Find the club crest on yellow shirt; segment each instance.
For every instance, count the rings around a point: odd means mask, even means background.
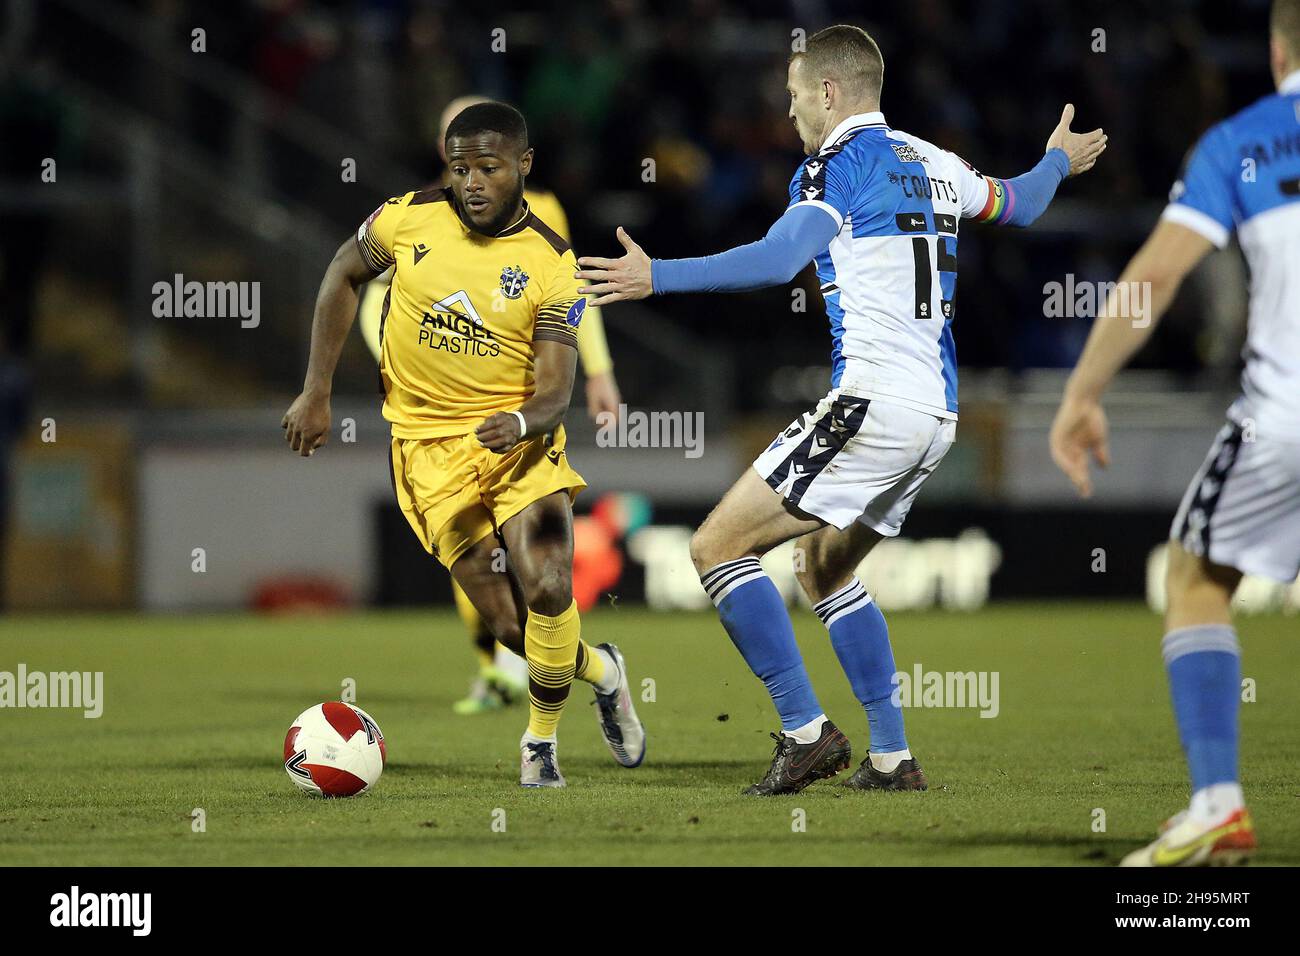
[[[505,267],[501,274],[501,292],[508,299],[518,299],[522,294],[530,278],[519,265],[512,267]]]

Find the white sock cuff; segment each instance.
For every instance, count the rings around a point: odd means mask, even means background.
[[[1238,782],[1222,782],[1204,787],[1193,794],[1189,806],[1190,815],[1194,818],[1206,822],[1221,822],[1224,817],[1244,807],[1244,795]]]
[[[701,575],[701,583],[715,606],[719,605],[736,587],[765,576],[758,558],[754,556],[749,556],[732,561],[723,562]]]
[[[801,744],[807,745],[816,742],[820,737],[828,718],[824,713],[800,727],[787,731],[783,731],[783,735],[791,737]]]
[[[1162,640],[1162,654],[1166,665],[1188,654],[1200,652],[1222,652],[1240,655],[1240,648],[1235,630],[1232,626],[1221,624],[1199,625],[1176,629],[1167,633]]]
[[[838,619],[871,603],[872,599],[862,583],[855,576],[849,584],[814,605],[813,610],[828,628]]]
[[[892,773],[903,760],[913,759],[909,748],[900,751],[886,752],[877,752],[869,751],[869,758],[873,767],[883,773]]]

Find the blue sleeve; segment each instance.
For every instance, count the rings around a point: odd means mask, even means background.
[[[673,260],[652,260],[652,283],[655,294],[693,292],[742,291],[783,284],[789,281],[818,254],[826,249],[841,227],[834,217],[818,206],[798,205],[788,209],[761,240],[711,256]]]
[[[802,163],[792,179],[789,188],[789,208],[804,206],[821,208],[842,223],[850,214],[855,198],[859,191],[858,181],[862,172],[859,165],[840,153],[829,155],[820,154],[808,158]]]
[[[1207,131],[1190,155],[1182,175],[1170,191],[1170,204],[1164,216],[1192,228],[1222,249],[1236,225],[1234,179],[1241,171],[1230,165],[1235,159],[1225,128],[1221,124]]]
[[[1067,154],[1060,147],[1049,150],[1031,171],[1003,182],[1007,192],[1007,203],[1005,215],[999,222],[1021,227],[1030,225],[1044,212],[1052,200],[1061,181],[1068,176],[1070,166]]]

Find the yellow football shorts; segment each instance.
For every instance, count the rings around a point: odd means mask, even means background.
[[[536,501],[558,491],[569,491],[571,503],[587,483],[569,464],[565,453],[565,432],[560,425],[548,445],[543,435],[523,441],[503,455],[482,447],[472,432],[461,436],[427,439],[391,439],[392,474],[398,503],[422,545],[448,569],[472,546],[500,528],[505,522]]]

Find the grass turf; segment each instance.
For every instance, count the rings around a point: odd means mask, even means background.
[[[636,684],[652,677],[656,700],[639,704],[651,748],[643,768],[615,767],[600,739],[587,686],[576,686],[561,727],[561,764],[570,784],[565,791],[521,791],[517,785],[517,742],[526,718],[521,708],[467,719],[450,713],[474,668],[464,631],[451,611],[280,618],[244,616],[81,616],[0,618],[0,671],[104,671],[105,708],[99,720],[71,710],[0,709],[0,863],[29,865],[470,864],[853,864],[1042,865],[1107,864],[1151,837],[1158,820],[1186,803],[1187,787],[1159,655],[1157,618],[1130,604],[1000,605],[975,614],[897,613],[889,617],[899,670],[998,671],[1001,712],[986,720],[974,709],[912,709],[907,712],[908,741],[930,776],[929,793],[859,794],[822,781],[796,797],[761,800],[738,796],[767,767],[776,720],[770,704],[711,614],[661,614],[605,607],[583,618],[586,639],[620,643]],[[1257,701],[1242,705],[1243,779],[1261,840],[1260,863],[1300,865],[1300,703],[1295,696],[1296,620],[1271,615],[1243,620],[1244,675],[1255,680]],[[387,736],[390,763],[374,792],[356,799],[328,801],[304,797],[286,779],[279,751],[292,717],[315,702],[338,698],[344,678],[356,680],[357,702],[374,716]],[[817,619],[800,610],[795,626],[823,705],[855,743],[855,761],[865,753],[866,724]],[[191,830],[193,809],[206,813],[206,833]],[[795,833],[796,808],[805,812],[806,831]],[[1105,813],[1105,832],[1093,830],[1098,808]],[[504,809],[505,833],[491,826]]]

